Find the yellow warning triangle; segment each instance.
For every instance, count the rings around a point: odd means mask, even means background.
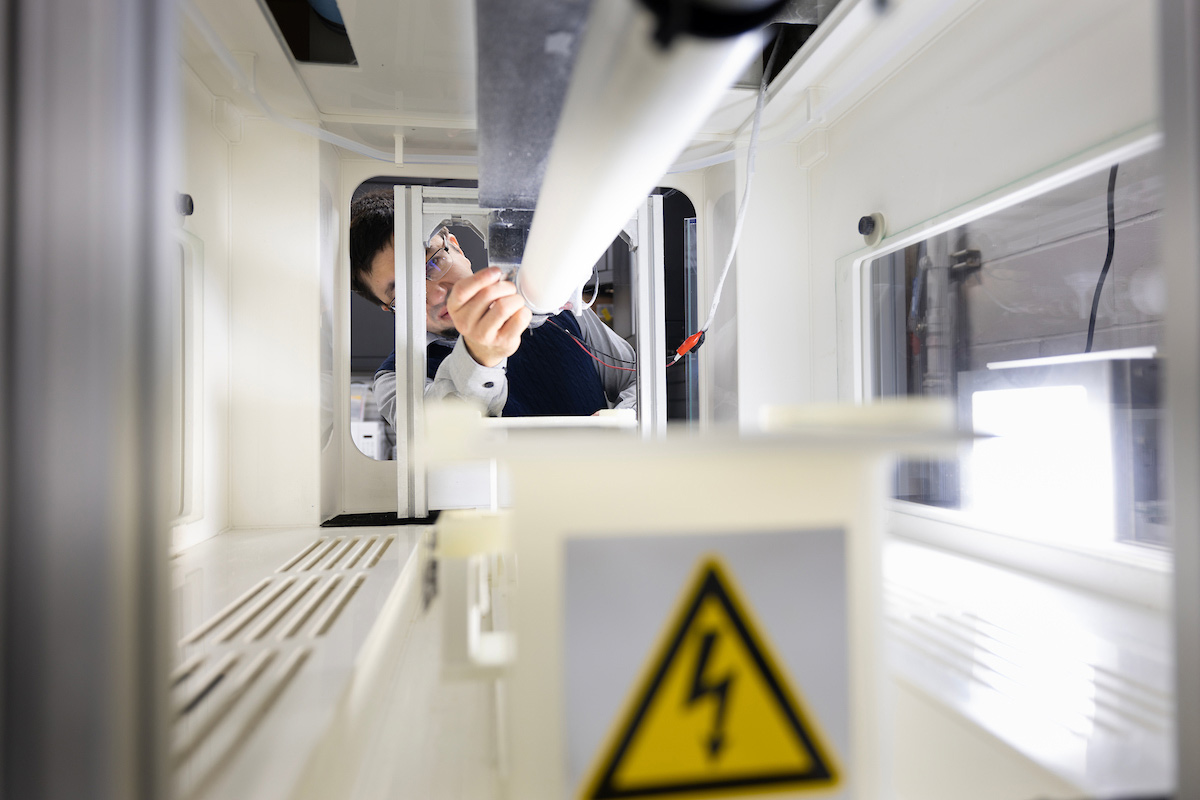
[[[584,788],[584,800],[606,800],[610,798],[722,796],[836,787],[839,779],[830,751],[756,626],[717,560],[706,558],[658,652]]]

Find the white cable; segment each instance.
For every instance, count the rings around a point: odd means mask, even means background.
[[[707,332],[715,317],[725,281],[732,265],[740,238],[748,205],[752,180],[754,173],[756,154],[763,110],[765,106],[766,94],[770,71],[778,49],[774,47],[767,63],[764,67],[747,153],[746,180],[741,203],[737,213],[734,229],[726,261],[715,291],[706,322],[701,329],[702,334]],[[679,358],[677,353],[675,361]]]
[[[194,3],[184,0],[181,6],[188,19],[195,25],[213,52],[230,73],[237,87],[248,94],[265,116],[278,124],[290,129],[376,160],[395,164],[395,154],[369,146],[310,124],[285,116],[274,109],[262,98],[257,89],[207,20]],[[472,165],[477,163],[476,156],[405,154],[405,163],[447,165]]]
[[[595,285],[593,291],[593,297],[587,304],[583,306],[583,310],[587,310],[592,308],[596,302],[599,294],[600,279],[599,270],[597,269],[595,273]]]

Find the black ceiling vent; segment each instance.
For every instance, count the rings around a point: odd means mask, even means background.
[[[296,61],[306,63],[357,66],[357,59],[346,30],[336,0],[265,0],[265,4]]]

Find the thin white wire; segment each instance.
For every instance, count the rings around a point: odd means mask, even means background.
[[[946,0],[935,7],[894,44],[875,59],[841,90],[824,101],[805,119],[765,141],[768,146],[795,139],[812,126],[820,124],[829,113],[897,57],[938,20],[948,13],[959,0]],[[668,174],[684,173],[728,162],[735,158],[738,149],[734,146],[718,153],[675,164],[668,170]],[[736,133],[744,129],[744,124]]]
[[[725,282],[734,260],[741,235],[750,195],[762,115],[765,105],[767,86],[771,67],[774,61],[777,50],[773,48],[772,53],[764,69],[755,110],[753,125],[747,152],[747,175],[741,203],[737,213],[734,229],[726,261],[715,291],[706,322],[701,328],[701,332],[707,332],[715,317]]]
[[[599,294],[600,278],[599,270],[597,269],[595,273],[595,284],[593,290],[593,297],[587,304],[583,306],[583,310],[591,309],[596,302]]]

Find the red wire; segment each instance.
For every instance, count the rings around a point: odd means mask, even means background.
[[[636,372],[636,368],[628,368],[616,366],[608,363],[595,356],[591,351],[573,336],[570,336],[571,340],[593,359],[599,363],[609,368],[618,370]]]
[[[626,368],[607,363],[596,356],[587,345],[572,333],[560,325],[552,318],[545,320],[564,333],[591,357],[599,363],[607,367],[618,370],[636,372],[636,368]]]

